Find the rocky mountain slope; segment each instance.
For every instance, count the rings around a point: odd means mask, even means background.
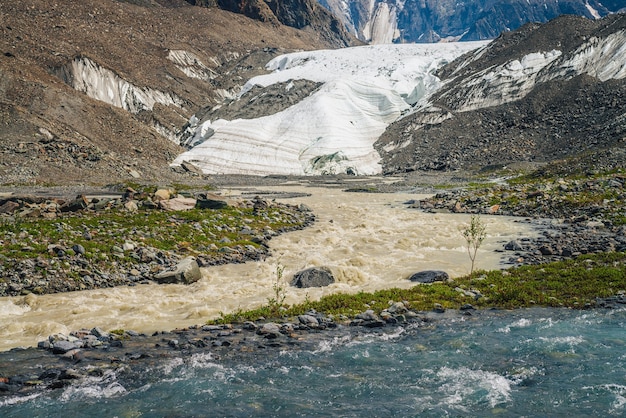
[[[384,172],[391,173],[419,170],[454,170],[507,165],[520,162],[546,162],[572,157],[583,157],[601,167],[625,163],[623,148],[626,137],[626,15],[620,14],[595,21],[573,16],[562,17],[543,25],[529,24],[515,32],[504,34],[484,48],[464,56],[442,69],[439,74],[444,86],[411,114],[392,124],[375,145],[383,157]]]
[[[453,0],[326,0],[319,0],[321,4],[340,17],[347,28],[361,40],[374,43],[435,42],[448,39],[475,40],[496,38],[503,31],[515,30],[527,22],[546,22],[564,14],[579,15],[593,20],[624,9],[626,5],[620,0],[471,0],[460,2]]]
[[[253,19],[276,24],[280,24],[309,31],[313,35],[318,36],[321,40],[335,47],[343,47],[353,45],[356,39],[348,33],[345,27],[336,16],[321,6],[314,0],[274,0],[270,1],[262,0],[185,0],[190,4],[208,7],[218,7],[224,10],[243,14]]]
[[[264,72],[263,65],[279,53],[294,50],[327,48],[337,45],[322,39],[314,30],[297,30],[275,22],[266,23],[216,8],[195,7],[182,0],[83,0],[79,1],[7,0],[0,3],[0,184],[58,184],[73,183],[104,184],[127,180],[154,181],[172,181],[180,178],[167,165],[183,150],[178,144],[180,129],[198,109],[216,104],[237,93],[248,78]]]
[[[347,61],[339,53],[282,57],[285,52],[336,47],[334,40],[324,39],[307,24],[302,31],[279,23],[276,3],[266,3],[275,18],[256,20],[215,7],[197,7],[184,0],[88,0],[80,2],[60,0],[52,4],[38,0],[0,2],[0,185],[87,183],[99,185],[127,181],[160,182],[188,181],[194,168],[184,164],[174,172],[168,165],[185,151],[179,144],[181,138],[194,142],[199,122],[270,117],[282,111],[287,117],[262,126],[248,121],[247,134],[266,133],[272,141],[290,129],[315,130],[342,127],[323,141],[320,134],[295,155],[309,157],[304,173],[375,173],[382,155],[382,172],[394,173],[425,169],[450,170],[516,162],[538,162],[605,149],[615,154],[624,138],[625,16],[615,15],[599,20],[565,17],[544,25],[532,24],[503,35],[486,48],[446,67],[435,78],[434,69],[462,53],[446,56],[430,51],[408,66],[410,54],[381,65],[383,55],[393,57],[392,48],[378,52],[372,49]],[[354,79],[348,83],[320,87],[330,80],[299,76],[246,87],[246,95],[239,95],[247,82],[267,74],[265,65],[274,59],[276,73],[308,68],[307,72],[336,77],[340,69]],[[350,155],[358,150],[364,158],[364,171],[352,164]],[[318,101],[311,93],[325,91],[338,102]],[[375,150],[370,147],[387,125],[400,117],[379,139]],[[302,114],[289,109],[309,98]],[[331,55],[339,66],[317,61]],[[349,140],[362,137],[367,140],[357,146]],[[310,153],[324,144],[324,155]],[[200,134],[201,141],[211,136],[208,131]],[[360,125],[360,121],[373,121],[375,125]],[[270,153],[272,162],[281,153]],[[369,66],[373,73],[363,77]]]

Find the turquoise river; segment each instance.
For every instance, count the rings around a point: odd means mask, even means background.
[[[223,361],[207,353],[176,361],[163,361],[132,382],[122,382],[114,375],[103,376],[83,384],[24,398],[5,397],[0,405],[0,416],[11,417],[338,417],[575,417],[626,416],[626,309],[580,311],[537,308],[511,311],[481,311],[470,316],[452,315],[418,326],[388,327],[368,332],[348,331],[320,339],[312,350],[268,350],[266,355],[249,360],[236,358]]]

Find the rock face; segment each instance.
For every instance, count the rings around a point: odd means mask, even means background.
[[[350,32],[363,41],[374,43],[438,42],[442,40],[477,40],[494,38],[502,32],[516,29],[528,22],[545,22],[564,14],[583,16],[590,19],[596,19],[624,8],[624,4],[618,0],[602,1],[594,0],[472,0],[461,2],[450,0],[376,0],[372,1],[358,0],[341,1],[337,0],[319,0],[321,4],[339,16]]]
[[[200,269],[195,257],[187,257],[178,263],[178,264],[173,270],[160,273],[154,276],[154,280],[161,284],[170,283],[176,283],[189,284],[198,281],[201,277]]]
[[[340,20],[326,9],[322,7],[314,0],[192,0],[185,0],[189,3],[209,7],[215,4],[222,9],[243,14],[253,19],[276,24],[280,23],[287,26],[299,29],[307,28],[318,35],[322,39],[335,47],[343,47],[352,45],[356,40],[348,32]]]
[[[541,163],[574,156],[605,151],[612,153],[611,158],[624,161],[621,143],[626,135],[626,121],[623,117],[623,104],[626,100],[626,69],[623,65],[626,59],[626,14],[618,14],[596,21],[570,16],[561,17],[544,25],[529,24],[515,32],[504,34],[484,48],[460,58],[443,68],[438,74],[442,78],[443,87],[411,114],[391,125],[374,146],[383,157],[383,172],[394,173],[418,170],[454,170],[488,166],[501,167],[515,163]],[[605,162],[607,158],[597,157],[596,161]]]
[[[291,282],[292,286],[300,288],[317,287],[322,287],[327,286],[335,282],[335,280],[330,269],[323,267],[319,268],[310,268],[299,272],[295,274]]]

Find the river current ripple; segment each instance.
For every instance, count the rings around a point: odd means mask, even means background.
[[[234,265],[217,266],[203,269],[203,279],[191,285],[142,285],[38,296],[34,295],[0,298],[0,351],[19,346],[33,346],[49,335],[98,326],[105,330],[124,329],[147,333],[199,324],[224,312],[253,308],[264,304],[272,295],[278,266],[284,266],[283,280],[288,281],[295,272],[313,266],[330,268],[338,282],[325,288],[298,289],[287,286],[286,303],[293,303],[337,292],[353,293],[393,287],[408,287],[412,285],[406,278],[414,272],[429,269],[445,270],[453,277],[468,273],[470,264],[460,230],[467,224],[470,216],[458,214],[431,214],[408,208],[403,202],[425,196],[408,193],[348,193],[337,189],[294,186],[267,187],[262,190],[307,193],[311,196],[282,200],[292,204],[305,204],[313,210],[317,217],[315,224],[303,230],[284,234],[270,241],[272,256],[263,261]],[[508,240],[538,235],[530,225],[512,218],[485,215],[487,238],[477,256],[477,269],[500,269],[504,253],[498,252]],[[242,190],[232,189],[223,192],[236,197]]]
[[[197,354],[185,359],[165,360],[132,382],[119,381],[114,374],[94,378],[60,390],[24,398],[7,397],[0,401],[0,415],[8,417],[64,416],[88,417],[135,416],[203,417],[216,416],[241,417],[257,416],[268,417],[375,417],[388,416],[411,417],[548,417],[624,416],[626,412],[626,365],[624,351],[626,344],[626,309],[585,311],[535,308],[510,311],[479,311],[470,316],[456,316],[431,322],[429,326],[388,327],[368,332],[350,333],[321,340],[313,350],[267,350],[266,354],[246,359],[234,358],[219,359],[210,354]]]

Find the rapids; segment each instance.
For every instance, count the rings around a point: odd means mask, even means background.
[[[203,268],[203,279],[191,285],[141,285],[37,296],[33,295],[0,298],[0,351],[19,346],[33,346],[49,335],[98,326],[104,330],[123,329],[147,333],[198,324],[219,316],[221,312],[244,310],[260,306],[273,296],[279,266],[285,267],[281,282],[286,290],[286,303],[290,304],[336,292],[353,293],[393,287],[412,287],[406,277],[419,270],[442,269],[453,277],[469,273],[470,263],[461,231],[469,222],[469,215],[451,214],[431,214],[407,208],[404,202],[425,196],[405,193],[348,193],[333,188],[313,188],[295,185],[266,187],[262,190],[274,191],[305,192],[312,196],[286,199],[286,203],[297,204],[304,203],[314,211],[318,219],[310,228],[281,235],[269,241],[273,255],[264,261]],[[503,267],[502,260],[506,253],[498,252],[510,239],[537,236],[530,225],[511,218],[496,216],[482,216],[487,229],[487,238],[480,249],[476,262],[477,269],[495,269]],[[328,266],[337,280],[333,285],[323,288],[295,289],[286,284],[295,272],[314,266]],[[223,192],[234,196],[242,191],[233,189]]]
[[[431,316],[431,322],[392,326],[364,332],[353,327],[333,336],[327,335],[316,343],[303,349],[261,347],[257,353],[239,351],[234,357],[216,355],[211,351],[156,359],[144,371],[128,376],[127,372],[96,375],[57,390],[28,395],[10,394],[0,398],[0,416],[14,418],[53,417],[204,417],[208,416],[247,417],[492,417],[624,417],[626,412],[626,365],[624,361],[626,309],[597,309],[586,311],[567,309],[532,308],[512,310],[478,310],[468,316],[449,311]]]

